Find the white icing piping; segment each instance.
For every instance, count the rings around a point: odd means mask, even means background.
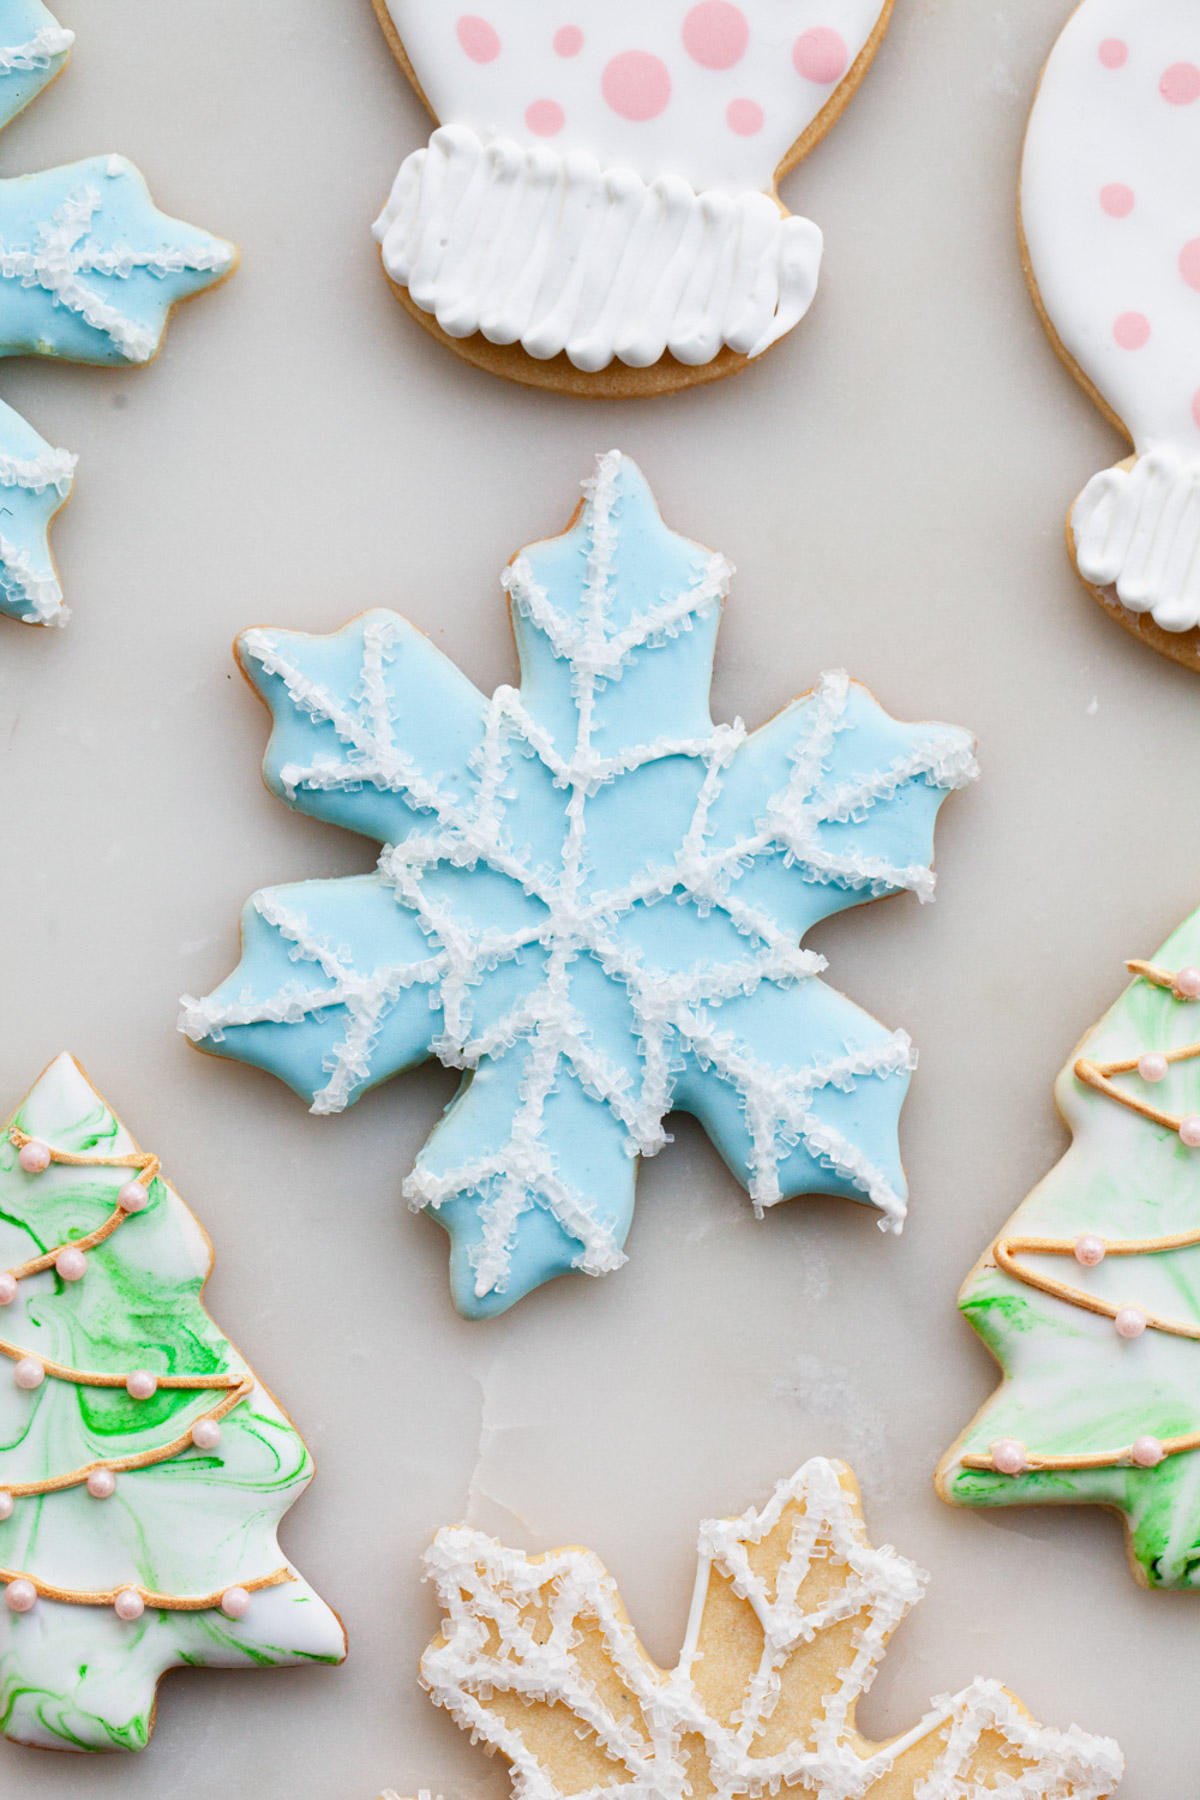
[[[157,331],[130,319],[79,278],[91,272],[125,280],[138,269],[160,276],[185,270],[218,271],[229,265],[230,249],[216,242],[192,249],[165,249],[139,253],[124,245],[105,251],[81,246],[104,202],[100,193],[89,185],[69,197],[54,213],[51,223],[41,226],[33,249],[8,249],[0,238],[0,278],[16,281],[26,287],[38,286],[54,296],[55,301],[81,317],[88,326],[106,336],[129,362],[144,363],[153,356],[160,340]],[[115,173],[124,173],[118,161]]]
[[[1071,520],[1080,572],[1097,587],[1114,587],[1122,604],[1135,613],[1149,612],[1164,631],[1183,632],[1200,624],[1200,457],[1188,458],[1170,446],[1161,445],[1139,456],[1131,469],[1115,467],[1094,476],[1076,502]]]
[[[47,68],[52,59],[66,52],[75,41],[75,34],[70,30],[54,25],[42,26],[33,38],[17,46],[0,47],[0,76],[16,72],[27,73]]]
[[[69,617],[69,610],[63,605],[61,587],[51,568],[41,569],[35,567],[28,549],[19,547],[0,532],[0,587],[11,597],[23,601],[30,609],[20,617],[25,623],[65,625]]]
[[[65,450],[47,448],[43,453],[33,459],[18,459],[0,449],[0,485],[7,487],[15,486],[40,494],[52,485],[63,499],[69,492],[78,459],[76,455]]]
[[[487,144],[465,124],[436,129],[428,146],[405,159],[375,229],[388,275],[454,339],[481,334],[495,345],[519,343],[531,357],[545,361],[564,351],[577,369],[597,373],[616,359],[632,367],[649,367],[669,352],[683,365],[711,363],[723,346],[753,358],[760,355],[805,316],[816,290],[824,240],[815,223],[786,215],[767,194],[697,193],[677,175],[660,176],[648,184],[630,168],[605,169],[586,151],[559,152],[498,137]]]
[[[590,1552],[574,1549],[553,1552],[535,1561],[467,1528],[441,1530],[425,1559],[445,1614],[441,1636],[422,1656],[421,1679],[433,1698],[462,1726],[513,1763],[514,1792],[522,1800],[563,1800],[537,1753],[536,1732],[526,1737],[520,1708],[509,1710],[511,1725],[491,1702],[495,1693],[566,1706],[593,1733],[615,1764],[612,1783],[588,1790],[593,1800],[681,1800],[690,1792],[688,1738],[701,1738],[715,1796],[763,1795],[785,1784],[827,1800],[863,1795],[905,1752],[935,1732],[945,1741],[929,1774],[914,1789],[914,1800],[962,1800],[975,1752],[985,1734],[996,1734],[1024,1765],[1007,1776],[1004,1792],[1016,1800],[1072,1794],[1075,1800],[1100,1800],[1123,1772],[1120,1752],[1111,1740],[1039,1726],[997,1682],[978,1679],[954,1698],[940,1697],[919,1725],[865,1759],[853,1747],[852,1711],[873,1679],[891,1633],[923,1592],[926,1576],[888,1546],[873,1547],[833,1464],[816,1458],[779,1486],[765,1508],[732,1521],[707,1521],[699,1532],[700,1561],[685,1641],[676,1671],[664,1677],[646,1657],[622,1613],[614,1581]],[[714,1567],[753,1609],[763,1632],[762,1660],[727,1725],[707,1714],[690,1678]],[[810,1728],[811,1748],[800,1739],[772,1756],[754,1753],[782,1692],[782,1672],[793,1652],[848,1618],[858,1620],[851,1646]],[[617,1717],[574,1654],[582,1636],[598,1632],[617,1678],[636,1704]],[[761,1544],[788,1507],[797,1508],[785,1557],[771,1583],[753,1569],[746,1547]],[[808,1611],[799,1596],[814,1560],[846,1570],[840,1586]]]

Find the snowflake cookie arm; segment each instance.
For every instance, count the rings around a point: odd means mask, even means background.
[[[60,26],[40,0],[2,0],[0,7],[0,131],[9,123],[59,74],[66,63],[75,34]]]
[[[70,496],[76,459],[71,453],[50,447],[17,412],[0,403],[0,612],[30,624],[63,624],[68,617],[48,541],[49,524]]]
[[[458,1724],[508,1759],[518,1800],[685,1800],[733,1800],[795,1789],[820,1800],[960,1800],[967,1794],[1010,1790],[1022,1800],[1100,1800],[1116,1786],[1124,1764],[1112,1740],[1039,1726],[997,1681],[977,1680],[957,1695],[940,1697],[912,1730],[882,1745],[865,1740],[854,1721],[858,1700],[870,1685],[893,1630],[922,1593],[925,1577],[894,1550],[868,1542],[854,1478],[843,1466],[815,1458],[779,1486],[763,1508],[701,1525],[695,1595],[680,1661],[671,1675],[658,1669],[641,1648],[611,1578],[592,1554],[575,1548],[529,1557],[469,1529],[442,1530],[426,1559],[444,1611],[442,1629],[422,1658],[421,1682]]]

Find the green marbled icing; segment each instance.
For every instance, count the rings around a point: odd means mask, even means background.
[[[1122,1341],[1109,1321],[1029,1288],[993,1267],[976,1272],[961,1293],[960,1308],[1000,1363],[1007,1378],[943,1463],[941,1490],[954,1503],[984,1507],[1045,1502],[1100,1503],[1117,1508],[1125,1517],[1132,1557],[1151,1587],[1200,1588],[1200,1452],[1175,1456],[1149,1471],[1129,1467],[1007,1476],[961,1469],[960,1455],[985,1453],[998,1437],[1014,1437],[1038,1453],[1064,1455],[1125,1449],[1141,1433],[1164,1438],[1200,1431],[1200,1343],[1152,1331],[1133,1341]],[[1056,1083],[1056,1101],[1073,1137],[1071,1148],[1010,1219],[1002,1235],[1068,1237],[1091,1232],[1110,1240],[1162,1236],[1200,1229],[1200,1152],[1187,1149],[1176,1136],[1077,1081],[1073,1056]],[[1200,1325],[1200,1247],[1146,1256],[1107,1259],[1096,1270],[1084,1270],[1070,1257],[1021,1258],[1024,1265],[1118,1303],[1127,1303]],[[1179,1002],[1168,991],[1136,978],[1076,1052],[1103,1063],[1200,1041],[1200,1005]],[[1199,1059],[1173,1066],[1166,1080],[1151,1088],[1135,1073],[1116,1079],[1170,1114],[1200,1111]],[[1200,963],[1199,912],[1175,933],[1152,960],[1171,971]]]
[[[215,1453],[188,1452],[147,1469],[120,1474],[114,1497],[97,1502],[82,1488],[17,1501],[11,1519],[0,1523],[0,1566],[25,1570],[56,1585],[96,1591],[131,1582],[169,1594],[200,1594],[270,1573],[286,1561],[275,1538],[279,1520],[313,1476],[304,1441],[261,1386],[222,1420],[222,1441]],[[137,1623],[124,1623],[109,1609],[40,1600],[25,1616],[0,1608],[0,1730],[20,1743],[86,1750],[140,1749],[152,1730],[156,1683],[168,1668],[183,1664],[242,1667],[341,1660],[345,1649],[341,1623],[301,1578],[254,1595],[248,1617],[233,1623],[217,1610],[189,1613],[148,1610]],[[249,1369],[204,1310],[199,1297],[212,1260],[208,1240],[178,1196],[162,1180],[154,1182],[150,1204],[89,1253],[85,1279],[68,1285],[51,1270],[21,1282],[16,1301],[0,1312],[0,1336],[43,1358],[98,1372],[243,1373]],[[48,1378],[33,1394],[18,1388],[0,1359],[0,1485],[43,1479],[97,1459],[118,1457],[168,1443],[220,1397],[217,1393],[162,1390],[144,1403],[119,1390],[88,1389]],[[25,1175],[6,1136],[0,1146],[0,1268],[10,1267],[96,1229],[110,1214],[128,1171],[53,1166],[40,1176]],[[60,1151],[124,1155],[137,1147],[70,1057],[62,1057],[45,1072],[12,1121]]]

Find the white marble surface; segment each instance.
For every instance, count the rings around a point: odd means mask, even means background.
[[[218,1250],[211,1309],[290,1408],[317,1453],[319,1478],[284,1526],[287,1550],[347,1620],[352,1656],[341,1671],[169,1675],[147,1754],[86,1762],[0,1745],[0,1791],[27,1799],[372,1799],[382,1786],[499,1800],[507,1781],[420,1693],[414,1669],[437,1618],[417,1558],[437,1525],[465,1517],[529,1547],[583,1541],[607,1559],[653,1654],[672,1661],[687,1610],[696,1519],[742,1508],[813,1452],[856,1464],[872,1529],[933,1571],[931,1595],[903,1629],[862,1717],[874,1735],[906,1729],[930,1697],[982,1673],[1003,1677],[1043,1720],[1112,1732],[1129,1755],[1124,1800],[1190,1792],[1200,1736],[1193,1708],[1200,1596],[1147,1595],[1128,1576],[1117,1522],[1100,1512],[955,1513],[931,1492],[934,1462],[992,1385],[991,1363],[953,1306],[957,1285],[986,1241],[1064,1146],[1049,1092],[1056,1068],[1120,986],[1122,957],[1149,953],[1199,899],[1197,679],[1135,645],[1082,596],[1061,547],[1067,503],[1120,446],[1053,359],[1027,297],[1015,250],[1014,179],[1027,104],[1068,0],[899,0],[895,26],[858,101],[786,191],[827,230],[826,276],[813,315],[766,363],[738,380],[657,405],[564,403],[485,379],[443,353],[402,314],[380,275],[368,226],[423,122],[363,0],[60,0],[78,40],[71,68],[0,144],[4,174],[118,148],[142,165],[161,205],[242,242],[241,273],[178,317],[160,362],[142,373],[10,364],[0,387],[48,439],[81,451],[76,494],[54,537],[74,621],[60,634],[0,622],[0,1102],[6,1111],[54,1052],[71,1047],[210,1229]],[[903,717],[940,716],[978,730],[986,778],[943,812],[938,905],[897,899],[816,932],[836,982],[923,1048],[903,1127],[912,1220],[898,1242],[849,1204],[794,1202],[760,1224],[695,1125],[679,1120],[674,1147],[644,1168],[629,1267],[604,1281],[562,1280],[492,1325],[466,1325],[448,1305],[442,1232],[402,1208],[399,1184],[453,1084],[439,1069],[405,1078],[337,1120],[315,1120],[270,1077],[197,1056],[174,1031],[177,995],[207,990],[233,965],[239,905],[257,885],[370,867],[370,847],[285,811],[258,784],[266,718],[234,671],[228,642],[252,622],[328,630],[368,604],[399,605],[487,689],[515,673],[497,572],[514,548],[564,522],[593,452],[616,442],[640,458],[674,526],[725,550],[740,567],[722,634],[716,708],[759,722],[826,667],[845,664]]]

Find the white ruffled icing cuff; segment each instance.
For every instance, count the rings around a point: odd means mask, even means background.
[[[1180,633],[1200,625],[1200,457],[1187,457],[1171,446],[1161,445],[1139,456],[1131,468],[1115,467],[1094,476],[1076,502],[1071,519],[1080,573],[1096,587],[1114,588],[1121,603],[1134,613],[1150,613],[1163,630]]]
[[[598,372],[616,360],[632,367],[652,367],[667,351],[688,367],[710,363],[723,347],[756,358],[793,328],[808,310],[816,290],[824,240],[814,222],[784,214],[767,193],[697,193],[679,177],[664,174],[648,184],[630,168],[605,169],[585,151],[559,152],[498,137],[486,143],[469,127],[456,124],[436,129],[428,146],[405,159],[375,229],[386,271],[453,338],[479,333],[496,345],[519,343],[537,361],[564,352],[581,372]]]

